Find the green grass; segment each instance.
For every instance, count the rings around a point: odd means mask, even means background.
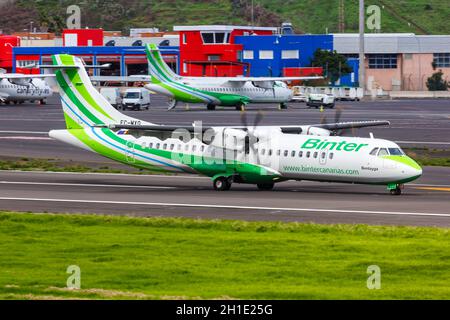
[[[23,158],[19,160],[0,160],[0,170],[8,170],[31,171],[39,171],[62,172],[70,172],[93,173],[114,173],[137,174],[172,174],[165,171],[160,171],[138,170],[131,167],[129,170],[125,169],[121,169],[111,168],[107,166],[94,167],[75,163],[62,163],[53,159],[35,159]]]
[[[121,30],[126,31],[133,27],[158,27],[162,30],[172,30],[173,25],[224,24],[247,25],[251,22],[250,7],[250,1],[210,0],[118,0],[114,1],[77,1],[82,10],[82,26],[101,27],[107,30]],[[297,30],[306,33],[325,33],[326,29],[330,32],[338,32],[339,0],[320,1],[316,0],[255,0],[255,20],[257,24],[265,26],[277,26],[284,21],[291,21]],[[381,0],[368,0],[365,6],[378,5],[381,9],[381,32],[403,32],[441,34],[450,34],[450,27],[448,20],[450,13],[450,7],[447,0],[399,0],[395,1]],[[44,1],[16,0],[23,13],[30,15],[26,21],[34,20],[47,23],[51,30],[63,28],[66,16],[66,8],[75,2],[70,0],[48,0]],[[358,32],[358,1],[352,0],[345,0],[345,32]],[[18,22],[13,13],[11,18],[4,17],[3,29],[16,28]]]
[[[450,295],[450,229],[401,227],[373,227],[362,225],[323,225],[288,223],[191,220],[176,218],[137,218],[125,217],[0,213],[0,299],[119,298],[132,299],[204,298],[265,299],[448,299]],[[81,290],[65,290],[68,265],[78,265],[81,269]],[[381,290],[368,290],[366,286],[368,265],[378,265],[381,269]]]

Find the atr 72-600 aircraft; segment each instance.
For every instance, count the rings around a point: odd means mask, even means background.
[[[146,44],[146,52],[149,63],[149,69],[152,82],[144,86],[149,90],[170,97],[169,110],[175,108],[177,102],[198,103],[206,104],[208,110],[214,110],[216,106],[234,106],[237,110],[242,110],[247,103],[278,103],[281,109],[285,109],[287,102],[291,101],[293,93],[283,81],[323,79],[320,77],[233,77],[182,77],[174,73],[164,61],[157,46],[153,44]]]
[[[63,130],[54,130],[49,133],[50,137],[99,154],[109,158],[138,168],[205,175],[212,178],[214,188],[221,191],[230,189],[232,182],[257,185],[260,190],[271,190],[275,183],[290,180],[306,180],[381,185],[387,185],[392,194],[399,195],[403,184],[414,180],[421,176],[423,170],[416,162],[404,154],[398,145],[390,141],[371,138],[360,138],[333,136],[333,133],[343,129],[389,124],[385,121],[353,122],[299,126],[263,126],[259,127],[235,126],[202,128],[199,124],[182,127],[175,127],[153,124],[124,115],[112,107],[93,86],[82,62],[79,58],[68,55],[54,55],[53,60],[57,83],[59,87],[67,129]]]
[[[0,102],[8,104],[12,102],[16,104],[27,101],[38,101],[42,104],[44,104],[47,98],[52,95],[52,91],[49,85],[45,82],[44,78],[54,77],[54,75],[34,75],[12,74],[4,74],[0,73]]]

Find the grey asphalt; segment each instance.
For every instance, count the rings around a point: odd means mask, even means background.
[[[425,168],[424,177],[407,187],[403,196],[391,197],[383,187],[304,182],[289,182],[278,185],[274,192],[259,192],[253,186],[235,185],[230,192],[220,193],[213,191],[209,179],[197,177],[163,177],[115,175],[63,174],[7,172],[0,172],[0,209],[39,212],[67,212],[113,214],[129,214],[141,216],[175,216],[230,219],[290,221],[326,223],[360,223],[377,224],[450,226],[450,168]],[[363,129],[356,132],[357,136],[368,136],[371,131],[376,137],[399,141],[399,145],[446,149],[450,149],[450,100],[387,100],[374,102],[337,102],[343,109],[341,121],[362,120],[391,120],[392,126],[384,128]],[[61,129],[65,127],[61,108],[57,97],[53,97],[46,106],[27,104],[15,106],[0,105],[0,157],[17,157],[71,160],[91,164],[102,164],[110,166],[121,166],[94,154],[48,139],[47,132],[52,129]],[[231,108],[206,111],[204,106],[194,105],[187,110],[183,104],[167,113],[165,98],[158,96],[153,96],[151,111],[131,112],[126,113],[154,123],[169,124],[188,124],[200,120],[206,125],[241,125],[241,113]],[[249,105],[246,111],[250,124],[259,110],[264,114],[262,125],[312,124],[319,123],[324,115],[329,122],[334,121],[335,110],[326,110],[322,113],[314,109],[307,109],[303,103],[290,104],[289,110],[277,110],[276,105]]]
[[[445,149],[450,150],[450,100],[383,100],[372,102],[340,102],[336,103],[343,109],[340,121],[369,120],[391,120],[391,127],[377,127],[359,130],[351,134],[368,137],[371,131],[376,137],[397,141],[402,147],[421,147]],[[65,125],[61,107],[58,96],[53,96],[47,105],[26,104],[15,106],[0,105],[0,156],[25,157],[60,159],[99,163],[113,164],[112,162],[96,155],[49,139],[46,133],[52,129],[64,129]],[[203,105],[191,105],[187,111],[185,104],[181,104],[174,110],[168,113],[166,97],[158,96],[152,96],[152,110],[139,112],[127,111],[129,115],[148,121],[161,124],[184,125],[191,124],[195,121],[202,121],[204,125],[241,125],[241,113],[231,108],[219,108],[215,111],[207,111]],[[322,113],[315,109],[307,109],[304,103],[291,103],[288,110],[278,110],[276,105],[249,105],[246,112],[249,124],[252,124],[256,114],[261,111],[264,116],[261,125],[303,125],[320,123],[324,116],[328,122],[334,122],[336,110],[326,110]]]
[[[29,212],[86,213],[144,216],[171,216],[197,218],[312,222],[319,223],[360,223],[376,225],[402,225],[450,227],[450,185],[443,185],[443,176],[450,176],[450,168],[426,168],[426,179],[407,185],[402,196],[391,196],[384,187],[305,182],[287,182],[277,185],[274,191],[258,191],[254,186],[234,184],[230,192],[218,192],[213,190],[211,182],[208,178],[193,176],[147,176],[125,175],[19,172],[0,171],[0,208],[4,210],[13,210]]]

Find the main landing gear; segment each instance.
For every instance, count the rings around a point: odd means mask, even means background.
[[[391,195],[396,196],[398,196],[402,194],[402,190],[404,187],[404,185],[394,184],[392,185],[388,185],[388,189]]]
[[[217,177],[213,182],[214,189],[217,191],[226,191],[230,190],[232,184],[231,179],[230,177]]]
[[[233,176],[227,177],[221,176],[214,179],[213,182],[214,189],[217,191],[226,191],[230,190],[231,187],[234,179],[235,182],[240,182],[239,178],[237,177],[233,178]],[[257,184],[258,189],[262,191],[268,191],[273,190],[275,184],[273,183],[261,183]]]
[[[289,108],[288,107],[286,103],[280,103],[279,106],[280,111],[281,110],[285,110]]]

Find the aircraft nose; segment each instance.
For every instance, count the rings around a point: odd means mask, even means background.
[[[422,176],[423,172],[423,170],[418,163],[411,158],[407,157],[405,162],[404,160],[405,172],[407,174],[408,178],[415,179],[413,180],[417,179]]]

